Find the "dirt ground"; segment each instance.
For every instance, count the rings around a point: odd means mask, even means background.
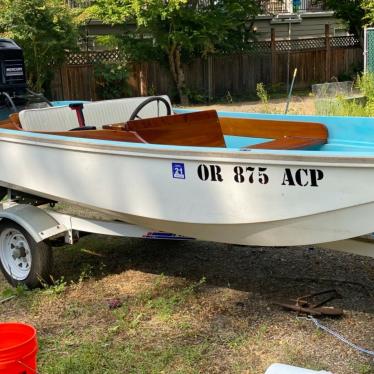
[[[344,316],[340,318],[322,318],[322,323],[339,332],[353,342],[368,349],[374,349],[374,259],[309,247],[297,248],[268,248],[246,247],[194,241],[184,242],[171,242],[89,236],[82,239],[77,245],[55,249],[56,285],[51,290],[41,291],[0,304],[1,321],[17,320],[31,323],[37,327],[41,341],[39,360],[41,373],[232,373],[261,374],[271,363],[278,362],[321,370],[329,370],[336,374],[365,374],[374,373],[373,361],[327,334],[316,329],[312,322],[296,318],[295,313],[283,310],[272,303],[327,289],[336,289],[343,298],[334,300],[328,304],[343,308]],[[116,331],[105,339],[105,344],[135,344],[142,353],[156,354],[151,358],[132,356],[126,369],[106,370],[98,365],[86,370],[79,366],[55,366],[62,360],[73,360],[87,341],[102,344],[101,338],[109,332]],[[171,346],[195,351],[192,356],[179,351],[167,363],[154,361]],[[108,309],[106,304],[108,299],[120,299],[126,312],[118,325],[118,314]],[[0,275],[0,292],[9,288]],[[194,285],[198,285],[191,296],[182,296]],[[114,356],[119,352],[110,346],[108,354]]]
[[[269,100],[268,106],[258,101],[250,101],[237,103],[227,104],[214,104],[206,106],[193,106],[193,108],[198,109],[214,109],[222,111],[226,110],[228,111],[251,112],[259,112],[284,113],[286,105],[286,98],[280,99],[273,99]],[[312,115],[315,113],[314,98],[309,96],[293,96],[289,106],[288,114]]]

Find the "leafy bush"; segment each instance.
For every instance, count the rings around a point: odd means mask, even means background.
[[[342,96],[340,96],[333,98],[328,98],[320,99],[316,100],[315,105],[316,114],[320,115],[333,116],[367,116],[367,111],[365,106],[361,104],[362,100],[360,99],[348,99]]]
[[[316,113],[320,115],[341,116],[361,116],[374,117],[374,73],[365,73],[367,74],[358,75],[356,81],[355,85],[359,90],[362,96],[350,98],[345,97],[341,95],[334,97],[328,97],[316,100]]]
[[[111,99],[124,97],[130,95],[130,89],[128,83],[129,72],[126,63],[118,63],[106,62],[96,64],[94,68],[95,75],[98,94],[100,99]]]
[[[209,102],[209,100],[208,96],[195,90],[190,89],[186,89],[186,93],[188,97],[190,103],[197,104],[201,104]]]
[[[0,37],[8,37],[14,39],[23,48],[28,75],[29,84],[31,88],[38,92],[42,92],[46,89],[53,75],[54,69],[63,63],[66,55],[66,50],[73,50],[76,48],[78,33],[70,9],[58,0],[0,0]]]
[[[269,102],[269,97],[266,89],[264,84],[262,83],[257,83],[256,87],[256,91],[257,95],[261,101],[263,105],[263,109],[264,113],[269,113],[269,105],[268,100]]]

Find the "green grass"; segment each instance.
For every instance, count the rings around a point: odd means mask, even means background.
[[[374,364],[362,363],[354,363],[352,366],[353,372],[359,374],[373,374],[374,372]]]
[[[60,314],[60,318],[65,322],[61,330],[51,335],[45,335],[40,338],[39,371],[43,373],[59,374],[66,373],[92,374],[115,373],[201,373],[201,363],[205,354],[209,349],[208,343],[203,340],[196,341],[189,338],[191,326],[187,320],[180,318],[178,314],[183,306],[195,299],[199,288],[205,283],[205,279],[193,283],[179,282],[172,285],[167,277],[160,275],[156,279],[152,286],[128,299],[119,308],[107,311],[112,321],[108,326],[88,326],[79,335],[69,324],[69,320],[73,323],[77,319],[84,319],[89,314],[95,314],[93,306],[77,301],[69,303]],[[71,283],[71,286],[64,285],[64,290],[60,292],[55,292],[54,284],[44,290],[34,291],[34,306],[29,305],[36,315],[41,302],[51,298],[61,302],[64,296],[63,292],[69,292],[69,287],[76,287],[76,283]],[[177,339],[178,343],[165,338],[168,332],[168,325],[180,329]],[[158,337],[148,325],[149,321],[158,321],[159,326]],[[92,327],[98,327],[102,333],[89,332]]]
[[[218,285],[209,278],[198,278],[194,269],[189,272],[190,277],[173,276],[170,268],[162,267],[168,275],[162,274],[157,267],[157,262],[163,263],[176,256],[173,248],[150,243],[148,249],[141,241],[109,238],[87,237],[74,246],[56,250],[56,262],[61,268],[53,284],[43,289],[29,291],[21,287],[11,289],[0,277],[0,291],[3,296],[15,295],[14,299],[0,305],[0,312],[3,320],[19,320],[33,324],[38,330],[39,349],[38,360],[38,371],[44,374],[60,374],[163,373],[167,374],[224,373],[256,374],[263,373],[272,362],[280,362],[316,369],[333,369],[336,359],[346,348],[337,344],[337,351],[324,354],[323,349],[332,343],[323,335],[319,336],[311,326],[304,321],[295,321],[286,312],[267,307],[269,300],[257,291],[249,292],[234,286],[225,287],[223,281]],[[370,365],[361,357],[353,356],[340,373],[347,374],[370,374]],[[123,304],[115,309],[109,309],[108,300],[119,298]],[[221,275],[223,268],[236,265],[222,261],[216,271]],[[248,300],[242,306],[238,307],[238,301]],[[243,274],[236,268],[238,280]],[[182,250],[189,249],[188,245],[183,244]],[[161,255],[155,250],[164,251]]]
[[[175,289],[173,288],[165,290],[161,295],[157,295],[157,291],[162,287],[161,284],[156,284],[154,292],[156,292],[156,296],[152,297],[148,293],[146,297],[142,296],[141,297],[145,302],[144,308],[149,310],[153,310],[158,317],[163,320],[167,320],[171,318],[176,309],[186,303],[189,298],[193,297],[196,291],[199,287],[205,283],[205,277],[198,282],[179,288]]]
[[[346,100],[345,98],[341,97],[335,97],[337,98],[316,99],[315,102],[316,115],[341,116],[369,116],[370,113],[367,106],[363,105],[359,99]]]
[[[41,372],[51,374],[69,374],[73,373],[86,374],[149,373],[160,373],[164,371],[176,373],[199,373],[201,368],[200,365],[208,348],[206,341],[195,345],[179,345],[164,343],[160,341],[160,347],[148,347],[126,340],[122,340],[112,341],[104,339],[92,342],[85,342],[75,347],[73,351],[67,354],[63,353],[64,347],[60,347],[60,351],[55,350],[41,354],[39,359]]]
[[[293,346],[286,344],[282,349],[282,362],[291,365],[317,371],[326,370],[327,372],[330,368],[321,360],[317,358],[314,352],[309,352],[302,346]]]
[[[40,353],[40,371],[44,373],[58,374],[67,373],[91,374],[116,373],[159,373],[163,372],[174,373],[201,373],[201,362],[210,346],[205,341],[189,343],[189,333],[190,325],[185,320],[181,332],[181,337],[177,345],[165,338],[162,323],[166,329],[168,322],[173,323],[174,314],[193,297],[198,287],[203,284],[204,280],[184,286],[168,287],[165,277],[161,275],[150,289],[137,295],[130,299],[120,307],[109,312],[114,318],[114,322],[107,328],[105,333],[97,338],[90,336],[82,341],[72,338],[74,332],[67,327],[57,336],[42,339]],[[71,304],[69,308],[63,314],[65,318],[78,318],[84,314],[84,306]],[[151,336],[147,322],[155,319],[161,321],[159,336]],[[177,321],[175,325],[180,326],[181,321]]]
[[[353,116],[374,117],[374,73],[365,73],[367,74],[358,75],[355,84],[356,88],[360,91],[362,97],[356,98],[349,98],[339,95],[335,97],[317,98],[315,101],[316,115],[343,116]]]

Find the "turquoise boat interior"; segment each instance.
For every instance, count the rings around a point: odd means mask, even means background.
[[[256,151],[276,153],[307,153],[321,152],[331,154],[350,154],[355,157],[374,155],[374,119],[367,117],[347,117],[269,114],[220,111],[216,112],[212,110],[200,112],[191,109],[173,108],[171,117],[163,115],[159,117],[119,122],[114,124],[111,120],[99,127],[91,126],[78,127],[73,129],[79,131],[73,131],[69,128],[48,130],[49,120],[39,120],[46,128],[41,130],[24,128],[17,114],[11,114],[9,110],[3,107],[0,111],[0,129],[6,133],[21,130],[31,136],[54,138],[81,138],[81,141],[98,144],[121,144],[125,142],[138,147],[174,148],[178,145],[184,149],[194,149],[199,150],[215,148],[225,151]],[[71,116],[73,111],[68,106],[82,103],[78,101],[59,101],[53,102],[54,108],[48,110],[59,108]],[[270,124],[272,128],[266,130],[262,136],[262,129]],[[89,107],[92,103],[84,103],[83,108]],[[187,128],[193,132],[193,136],[186,132]],[[38,113],[38,109],[33,109],[29,112]],[[186,136],[190,139],[185,142],[182,140]],[[214,129],[208,133],[205,128]],[[289,125],[291,132],[286,132]],[[50,113],[44,109],[40,112]],[[277,128],[286,130],[280,132]]]
[[[318,123],[325,125],[328,131],[328,139],[326,144],[306,148],[303,150],[330,152],[351,152],[370,153],[374,152],[374,118],[368,117],[348,117],[326,116],[270,114],[219,111],[217,116],[222,117],[242,118],[268,120],[305,122]],[[248,140],[254,144],[262,143],[268,139],[262,138],[253,138],[225,135],[225,140],[227,148],[240,148],[248,144]],[[175,109],[175,113],[184,113],[191,112],[191,110],[179,109]]]

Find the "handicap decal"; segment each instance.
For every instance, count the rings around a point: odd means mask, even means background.
[[[173,178],[180,179],[185,179],[185,168],[184,163],[172,163],[172,172]]]

